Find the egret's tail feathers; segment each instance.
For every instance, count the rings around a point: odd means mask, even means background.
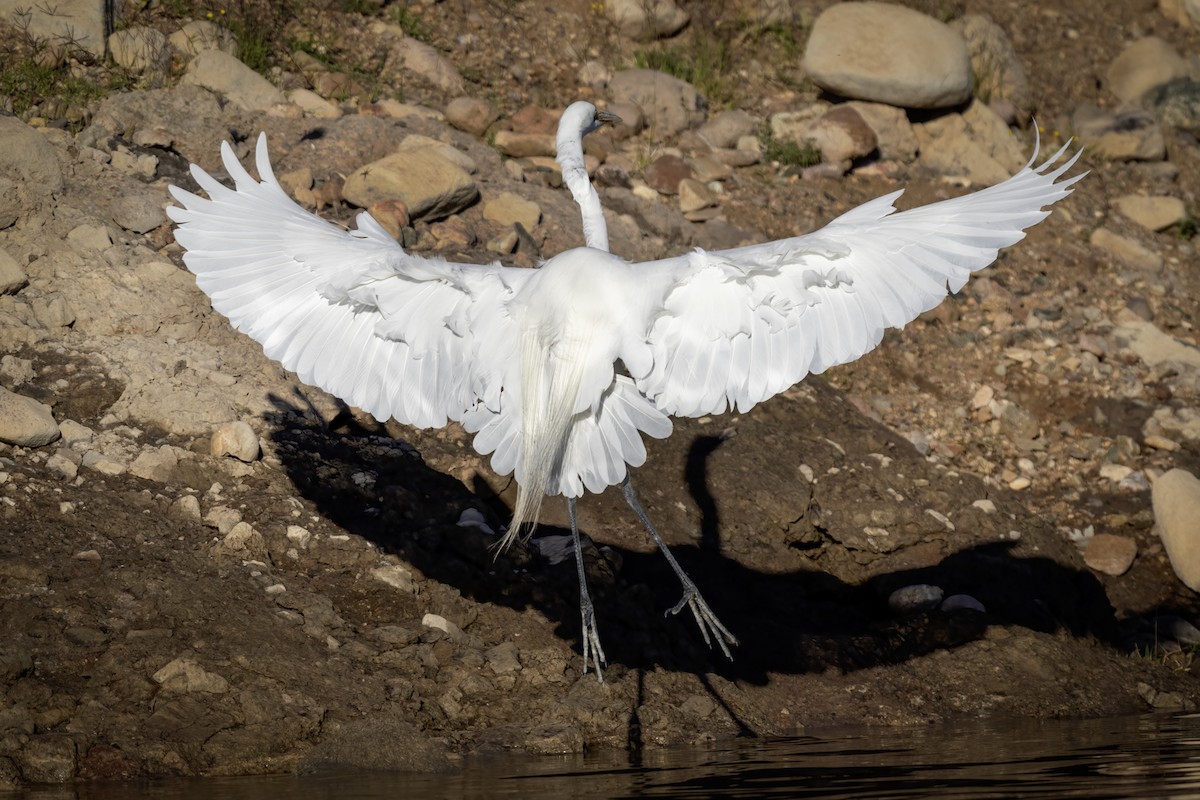
[[[585,354],[589,343],[587,336],[564,337],[552,342],[537,329],[523,332],[521,351],[522,392],[521,413],[521,453],[517,466],[518,494],[511,523],[499,546],[503,549],[519,536],[528,536],[537,522],[543,500],[547,493],[558,494],[564,458],[586,362]]]

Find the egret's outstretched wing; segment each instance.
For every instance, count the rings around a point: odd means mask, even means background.
[[[493,410],[498,409],[503,370],[515,355],[492,351],[515,343],[505,304],[531,273],[527,270],[454,263],[409,255],[366,213],[358,215],[358,230],[346,231],[317,217],[294,203],[274,179],[263,134],[257,142],[256,161],[261,181],[250,177],[226,143],[222,148],[223,162],[236,187],[230,190],[194,165],[191,174],[210,197],[206,199],[172,186],[171,193],[182,206],[167,209],[177,226],[176,239],[185,249],[184,261],[217,309],[235,326],[262,344],[266,354],[297,373],[304,382],[316,385],[383,420],[390,417],[420,427],[444,426],[448,417],[458,419],[480,399]]]
[[[1058,168],[1050,168],[1065,153],[1066,146],[1039,167],[1031,163],[1007,181],[975,193],[897,213],[892,205],[900,191],[859,206],[812,234],[717,252],[697,251],[682,257],[635,265],[646,290],[663,298],[660,311],[649,323],[647,338],[652,365],[633,375],[640,390],[662,410],[675,415],[695,416],[726,411],[727,406],[744,410],[800,381],[804,376],[858,358],[878,345],[886,328],[902,326],[962,288],[971,273],[993,262],[999,250],[1024,238],[1024,230],[1049,215],[1043,208],[1066,196],[1082,175],[1060,180],[1079,158],[1078,152]]]

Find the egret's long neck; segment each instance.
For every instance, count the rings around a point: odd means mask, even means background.
[[[585,168],[581,134],[577,131],[560,131],[556,144],[556,158],[561,167],[563,179],[580,208],[585,242],[588,247],[609,251],[607,228],[598,194],[592,185]]]

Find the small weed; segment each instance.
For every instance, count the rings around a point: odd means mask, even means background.
[[[634,63],[637,68],[657,70],[689,82],[715,106],[723,105],[732,100],[736,88],[735,81],[731,80],[731,60],[727,41],[711,38],[697,38],[689,47],[660,47],[652,49],[639,49],[634,52]]]
[[[391,16],[393,21],[407,36],[420,41],[428,41],[431,36],[431,30],[418,16],[412,13],[404,5],[396,5],[391,7]]]
[[[793,166],[803,168],[809,167],[821,163],[821,154],[814,141],[810,138],[801,144],[791,140],[776,138],[769,129],[765,128],[759,133],[759,139],[763,146],[763,155],[766,160],[777,162],[784,166]]]
[[[1200,230],[1200,223],[1194,215],[1189,212],[1175,224],[1175,234],[1178,239],[1188,241],[1195,237]]]

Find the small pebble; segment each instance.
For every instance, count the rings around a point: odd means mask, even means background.
[[[888,605],[894,611],[901,613],[917,613],[938,607],[943,600],[944,592],[940,587],[926,584],[915,584],[898,589],[891,593],[888,599]]]

